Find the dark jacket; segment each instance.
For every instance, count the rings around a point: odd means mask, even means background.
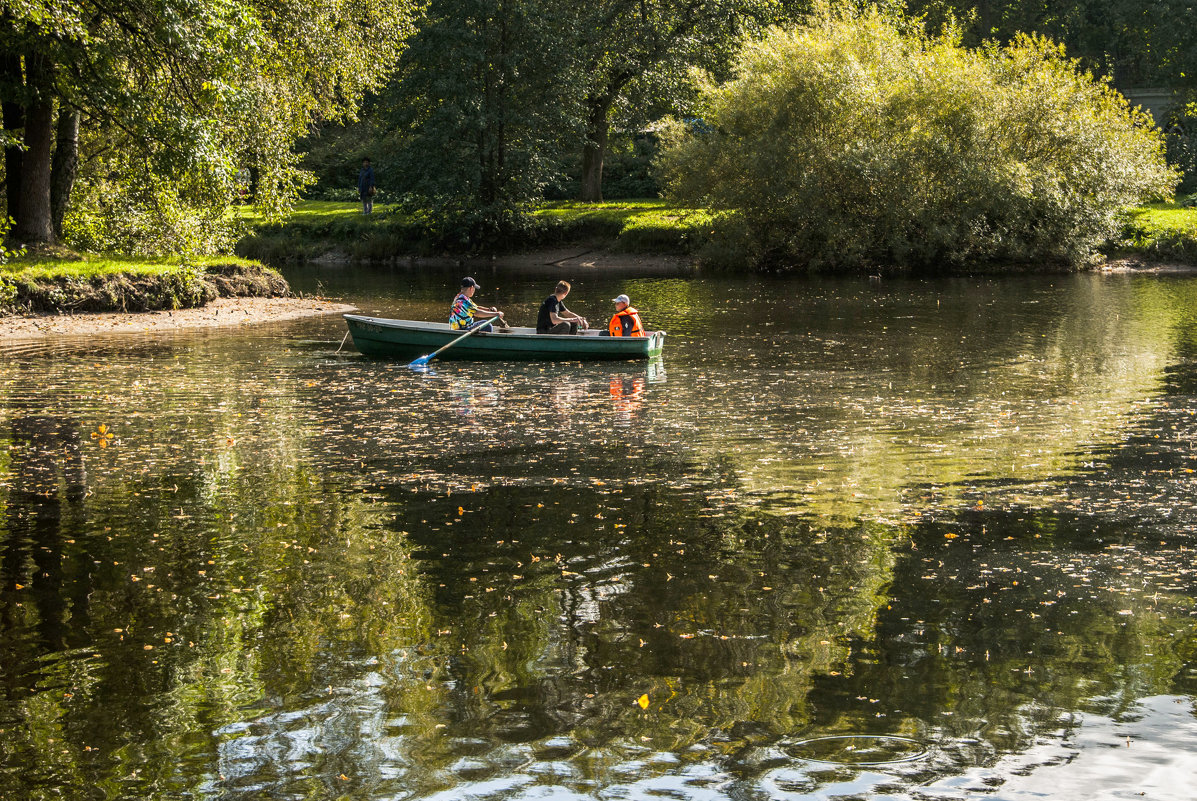
[[[375,186],[374,172],[372,166],[364,167],[359,171],[358,183],[357,185],[359,194],[366,194],[370,188]]]

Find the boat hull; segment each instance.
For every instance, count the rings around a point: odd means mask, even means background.
[[[630,360],[651,358],[661,353],[666,332],[652,332],[646,337],[607,337],[591,331],[578,335],[537,335],[532,329],[518,328],[511,333],[474,333],[437,356],[437,360]],[[447,324],[370,317],[345,313],[344,317],[358,352],[373,358],[410,360],[432,353],[460,336],[464,332],[451,330]]]

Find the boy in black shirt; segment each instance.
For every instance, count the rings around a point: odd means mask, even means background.
[[[584,330],[588,325],[586,319],[568,310],[563,303],[565,297],[569,294],[571,287],[567,281],[559,281],[553,294],[546,298],[539,311],[536,330],[538,334],[577,334],[580,326]]]

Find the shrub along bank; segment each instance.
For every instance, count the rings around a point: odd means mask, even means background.
[[[29,256],[16,258],[0,265],[0,315],[57,312],[129,312],[199,307],[219,297],[282,297],[290,294],[289,286],[280,274],[255,261],[229,256],[205,257],[185,261],[178,259],[142,259],[131,257],[61,257]]]
[[[818,12],[802,27],[775,30],[740,52],[734,80],[704,89],[702,126],[677,120],[663,129],[662,167],[669,196],[679,204],[725,210],[709,258],[766,270],[858,271],[862,270],[949,271],[1074,268],[1092,264],[1103,242],[1118,234],[1121,209],[1171,195],[1179,176],[1164,161],[1162,136],[1143,112],[1133,110],[1109,85],[1080,70],[1059,47],[1044,39],[1019,36],[1007,45],[965,48],[953,28],[932,36],[908,20],[871,6],[865,11]]]

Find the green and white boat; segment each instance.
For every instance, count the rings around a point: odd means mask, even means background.
[[[437,356],[437,360],[623,360],[646,359],[660,355],[666,335],[664,331],[648,332],[646,337],[614,337],[601,335],[600,330],[585,330],[576,335],[535,334],[535,328],[513,327],[509,333],[477,332]],[[464,332],[453,330],[445,323],[380,318],[351,314],[344,314],[355,346],[363,355],[385,359],[408,360],[431,353],[459,337]]]

